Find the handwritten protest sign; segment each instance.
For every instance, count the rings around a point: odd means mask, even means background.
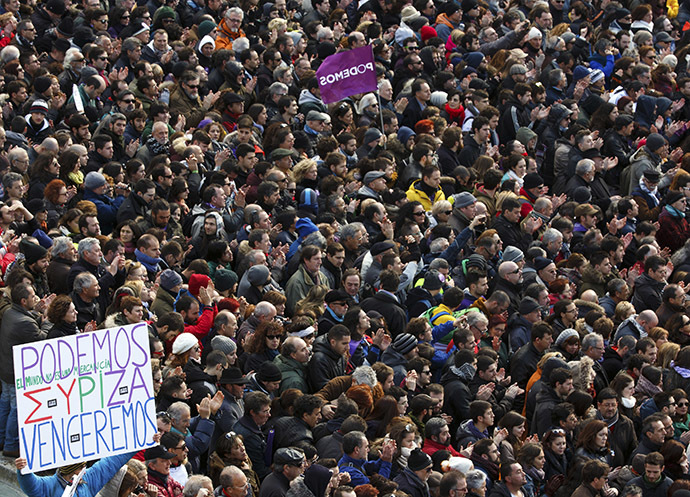
[[[13,350],[21,456],[27,459],[28,464],[23,473],[40,471],[117,454],[139,450],[153,445],[152,436],[157,430],[147,324],[140,323],[15,346]]]

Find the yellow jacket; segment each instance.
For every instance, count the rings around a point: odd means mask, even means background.
[[[425,210],[430,211],[433,204],[438,201],[445,200],[445,196],[441,188],[438,189],[434,197],[433,201],[428,197],[427,193],[420,189],[416,188],[417,184],[423,180],[415,180],[411,185],[406,193],[406,195],[409,201],[419,201],[423,206]]]

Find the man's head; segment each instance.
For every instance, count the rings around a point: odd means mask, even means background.
[[[229,497],[247,497],[249,486],[247,478],[243,471],[236,466],[232,465],[224,467],[220,475],[219,482],[224,494]]]

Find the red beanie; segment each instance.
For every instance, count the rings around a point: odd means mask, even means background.
[[[193,274],[190,278],[188,287],[189,291],[194,297],[198,297],[199,293],[199,289],[202,287],[207,287],[211,280],[208,275],[197,274]]]
[[[438,35],[436,31],[433,27],[426,25],[421,28],[420,32],[421,38],[423,42],[431,38],[437,37]]]

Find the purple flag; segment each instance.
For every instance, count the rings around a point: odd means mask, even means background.
[[[355,94],[377,91],[378,87],[372,46],[368,45],[332,55],[324,60],[316,72],[322,100],[326,104],[338,101]]]

